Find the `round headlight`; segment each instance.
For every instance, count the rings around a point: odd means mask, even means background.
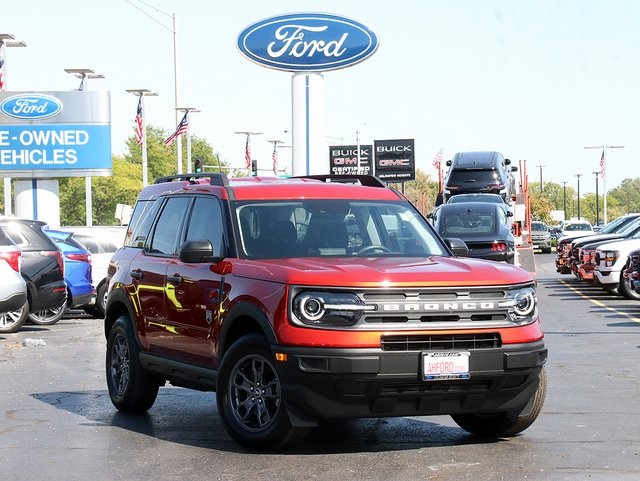
[[[314,321],[320,319],[324,314],[324,303],[321,298],[309,296],[305,295],[300,298],[300,310],[304,317],[309,320]]]
[[[514,298],[515,302],[513,308],[514,313],[519,317],[529,317],[533,315],[535,311],[536,303],[536,298],[533,290],[527,289],[518,292]]]

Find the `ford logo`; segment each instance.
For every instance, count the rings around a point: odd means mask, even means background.
[[[365,26],[351,19],[329,14],[300,13],[273,17],[254,23],[243,30],[238,37],[237,46],[241,53],[250,60],[269,68],[287,71],[325,71],[344,68],[363,61],[374,53],[378,46],[377,36]]]
[[[9,97],[4,100],[0,103],[0,112],[10,117],[23,120],[40,120],[49,118],[59,114],[62,110],[62,103],[57,99],[53,97],[45,95],[32,93],[34,94],[22,94]]]

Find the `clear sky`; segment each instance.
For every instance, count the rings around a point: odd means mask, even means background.
[[[640,107],[640,3],[636,0],[383,0],[266,1],[262,0],[147,0],[25,0],[4,3],[0,17],[0,33],[10,33],[27,42],[28,47],[7,49],[7,89],[11,91],[56,91],[77,89],[80,81],[63,71],[67,68],[92,68],[107,78],[89,81],[88,89],[111,91],[113,154],[124,154],[126,138],[132,134],[137,99],[125,89],[147,88],[160,94],[146,99],[146,123],[172,131],[175,127],[172,13],[176,19],[179,105],[201,109],[191,116],[191,133],[207,140],[227,163],[242,166],[245,138],[233,132],[251,130],[265,133],[252,141],[252,153],[261,165],[269,165],[272,147],[266,140],[278,139],[290,144],[291,116],[291,74],[259,67],[242,57],[235,47],[236,37],[247,25],[270,16],[303,11],[331,13],[349,17],[366,25],[379,36],[379,50],[362,64],[325,74],[326,144],[355,144],[358,130],[362,144],[384,139],[415,138],[417,167],[437,178],[431,161],[441,147],[446,158],[464,150],[498,150],[516,163],[526,158],[530,182],[539,181],[541,164],[543,179],[577,187],[576,174],[581,174],[581,192],[594,191],[601,150],[583,148],[596,145],[624,145],[607,151],[606,188],[616,187],[623,179],[640,177],[638,118]],[[283,149],[279,155],[282,162],[290,161],[290,151]]]

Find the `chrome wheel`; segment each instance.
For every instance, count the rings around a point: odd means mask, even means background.
[[[261,431],[270,427],[277,417],[281,403],[281,388],[279,379],[274,366],[265,358],[259,355],[247,355],[239,360],[233,369],[229,381],[229,391],[232,414],[236,422],[241,425],[248,431]]]
[[[51,325],[57,323],[62,317],[66,309],[66,299],[62,304],[62,305],[56,308],[52,308],[39,311],[33,312],[28,315],[29,321],[35,324],[40,325]]]
[[[0,333],[10,333],[15,332],[22,326],[26,319],[28,312],[28,301],[19,310],[5,313],[0,313]]]

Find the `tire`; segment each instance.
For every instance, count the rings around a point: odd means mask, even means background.
[[[106,289],[106,285],[103,283],[97,288],[96,293],[95,303],[90,306],[85,308],[84,311],[88,314],[97,319],[104,319],[106,311],[106,300],[107,294]]]
[[[29,308],[28,302],[24,302],[26,303],[18,310],[0,314],[0,333],[12,333],[18,331],[27,319]]]
[[[156,400],[159,389],[159,383],[148,373],[142,367],[139,360],[140,351],[134,334],[131,321],[125,316],[121,316],[115,322],[108,335],[106,357],[106,375],[109,394],[113,404],[119,411],[127,413],[143,413],[150,409]]]
[[[28,320],[32,323],[38,325],[44,325],[46,326],[55,324],[61,319],[65,312],[67,306],[66,299],[62,305],[56,308],[51,308],[39,311],[33,312],[28,314]]]
[[[300,440],[307,432],[308,428],[292,426],[289,419],[278,373],[273,360],[273,356],[263,335],[251,334],[237,340],[223,357],[219,372],[217,388],[217,403],[222,422],[228,434],[239,444],[249,449],[277,449]]]
[[[540,373],[538,386],[530,401],[530,408],[527,414],[521,414],[527,406],[517,412],[508,412],[480,414],[470,414],[452,415],[452,419],[463,429],[474,435],[482,437],[509,437],[517,435],[526,429],[536,420],[542,409],[546,397],[547,385],[547,374],[544,367]]]
[[[622,274],[628,267],[626,264],[622,271],[619,285],[618,292],[627,299],[634,300],[640,300],[640,294],[635,291],[632,287],[629,279],[625,278]]]

